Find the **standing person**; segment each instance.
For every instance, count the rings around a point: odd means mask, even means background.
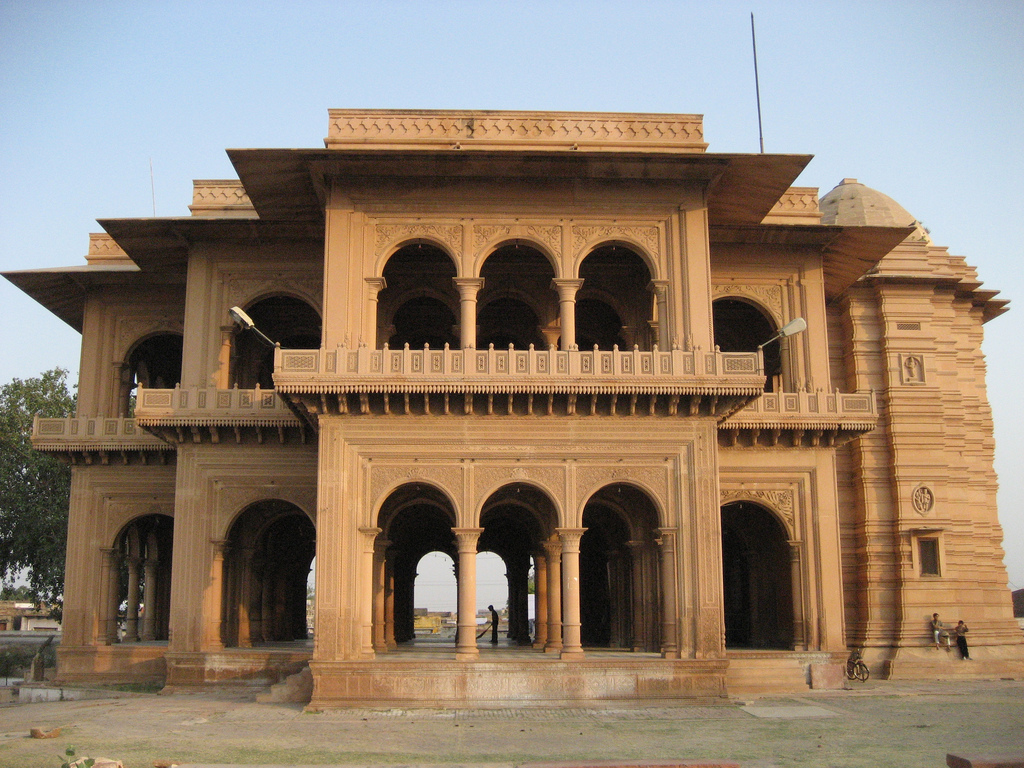
[[[939,619],[939,613],[933,613],[931,624],[933,632],[933,639],[935,644],[935,648],[938,649],[939,645],[940,637],[945,636],[947,652],[951,649],[949,636],[949,632],[944,628],[944,624]]]
[[[498,612],[494,609],[493,605],[489,605],[488,609],[491,615],[491,644],[498,644],[498,629],[499,617]]]
[[[966,638],[966,635],[969,630],[963,620],[959,620],[954,630],[956,637],[956,641],[963,660],[971,660],[969,654],[968,646]]]

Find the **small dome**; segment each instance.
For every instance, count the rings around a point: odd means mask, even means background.
[[[902,206],[890,197],[859,182],[855,179],[847,178],[820,199],[819,205],[822,213],[821,224],[852,226],[868,226],[915,227],[918,231],[911,235],[911,239],[930,239],[922,224]]]

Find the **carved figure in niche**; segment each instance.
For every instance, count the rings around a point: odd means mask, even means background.
[[[934,493],[926,486],[920,486],[913,491],[912,498],[913,508],[920,514],[925,514],[933,508],[934,504]]]
[[[903,362],[903,367],[904,383],[924,383],[924,370],[923,361],[920,356],[912,355],[906,357]]]

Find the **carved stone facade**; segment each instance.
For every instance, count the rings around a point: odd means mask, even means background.
[[[84,333],[78,417],[37,422],[34,443],[74,464],[60,678],[69,681],[148,679],[177,689],[242,681],[264,686],[308,664],[315,680],[313,706],[561,704],[806,689],[808,663],[840,663],[857,646],[877,673],[896,676],[1015,675],[1024,672],[1024,647],[1012,618],[1001,560],[980,325],[1005,309],[966,265],[905,227],[863,227],[834,202],[851,180],[819,200],[816,189],[790,187],[809,157],[707,153],[700,116],[497,112],[331,110],[326,148],[306,151],[231,150],[239,180],[196,182],[190,219],[109,219],[90,245],[87,267],[6,275]],[[451,556],[458,581],[454,636],[417,656],[416,565],[430,551]],[[477,642],[477,552],[502,558],[509,592],[500,647]],[[927,619],[934,612],[964,618],[973,630],[971,671],[932,655]],[[306,623],[306,582],[315,560],[314,622]],[[776,336],[795,317],[807,320],[803,334]]]

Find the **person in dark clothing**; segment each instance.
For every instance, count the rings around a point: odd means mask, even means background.
[[[969,630],[963,620],[959,620],[958,623],[954,629],[957,645],[963,660],[970,660],[969,652],[966,635]]]
[[[498,629],[499,617],[498,612],[494,609],[493,605],[489,605],[488,609],[491,615],[491,644],[498,644]]]

